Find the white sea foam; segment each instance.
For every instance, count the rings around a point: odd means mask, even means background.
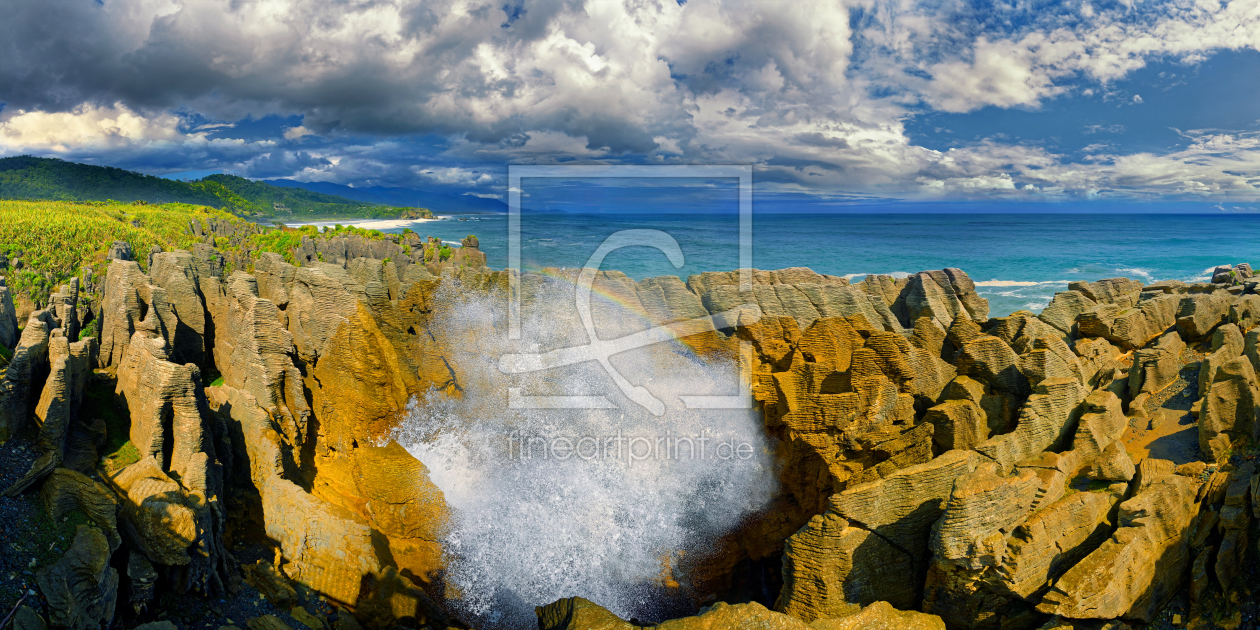
[[[990,287],[1029,287],[1058,284],[1066,285],[1070,282],[1066,280],[1034,281],[1001,280],[993,279],[994,280],[980,281],[973,283],[977,286]]]
[[[1136,276],[1148,283],[1153,282],[1155,279],[1149,270],[1141,268],[1119,268],[1115,271],[1122,274]]]
[[[1205,269],[1199,276],[1194,276],[1186,280],[1188,282],[1210,282],[1213,274],[1215,270],[1215,266]]]
[[[906,278],[913,274],[909,272],[897,271],[886,273],[857,273],[845,274],[840,276],[853,282],[859,278],[864,278],[871,275],[887,275],[897,279]]]
[[[538,299],[525,302],[522,342],[507,341],[503,304],[487,298],[461,299],[439,293],[433,333],[446,350],[463,392],[456,396],[433,392],[409,405],[409,416],[394,437],[426,465],[453,512],[442,543],[446,552],[448,589],[459,594],[452,603],[478,628],[521,628],[535,625],[534,607],[576,595],[596,601],[624,618],[658,619],[668,595],[686,596],[686,571],[679,558],[703,558],[716,540],[766,505],[775,491],[772,450],[754,410],[686,410],[677,395],[730,394],[738,390],[736,371],[730,361],[706,362],[668,343],[614,355],[612,362],[630,382],[643,385],[668,406],[664,417],[654,417],[622,396],[599,364],[589,363],[511,377],[498,371],[497,358],[507,352],[532,352],[587,343],[586,334],[574,323],[572,288],[549,282]],[[688,459],[679,448],[674,457],[641,461],[613,458],[524,458],[521,442],[509,443],[511,435],[553,439],[616,436],[709,436],[711,445],[725,441],[752,445],[749,458],[700,457],[694,444]],[[508,386],[530,395],[605,395],[621,408],[583,410],[510,408]],[[683,585],[676,589],[661,588],[661,576],[668,569]],[[597,326],[613,309],[605,303],[597,313]]]

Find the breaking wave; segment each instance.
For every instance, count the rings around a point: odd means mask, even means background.
[[[896,278],[906,278],[913,274],[909,272],[897,271],[886,273],[856,273],[844,274],[842,277],[852,282],[859,282],[866,277],[872,275],[887,275]]]
[[[498,358],[506,353],[533,352],[586,344],[586,334],[574,315],[572,285],[550,280],[523,306],[522,341],[508,341],[503,301],[444,294],[432,317],[434,338],[445,347],[463,392],[450,395],[435,390],[410,404],[408,418],[393,436],[426,466],[451,510],[443,541],[447,568],[444,578],[449,600],[476,628],[536,628],[534,608],[564,597],[581,596],[601,604],[625,619],[658,620],[678,613],[672,602],[686,601],[689,583],[683,559],[704,558],[719,540],[768,504],[776,489],[772,452],[760,418],[752,409],[690,411],[679,402],[679,395],[730,395],[738,392],[738,370],[732,360],[704,360],[672,342],[613,355],[611,362],[629,382],[642,385],[667,406],[664,415],[656,417],[623,396],[597,362],[510,376],[499,371]],[[598,409],[521,409],[510,403],[509,387],[525,395],[604,395],[613,405]],[[606,340],[646,324],[605,300],[596,307],[596,322],[614,322],[599,335]],[[630,456],[609,444],[624,437]]]
[[[973,284],[979,287],[1027,287],[1060,284],[1065,286],[1070,282],[1066,280],[1032,281],[998,280],[994,279],[985,281],[978,281]]]

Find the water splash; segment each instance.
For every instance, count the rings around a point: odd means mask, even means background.
[[[533,352],[587,342],[573,311],[572,287],[551,281],[529,289],[535,299],[526,303],[522,342],[507,342],[504,302],[448,293],[433,317],[435,338],[447,345],[463,391],[462,397],[433,392],[413,402],[395,438],[429,468],[432,481],[443,491],[453,513],[444,540],[448,566],[446,581],[455,606],[479,628],[536,628],[534,608],[571,595],[589,598],[624,618],[662,619],[664,595],[686,596],[687,576],[678,574],[677,559],[705,555],[712,543],[766,505],[775,491],[772,451],[755,410],[686,410],[678,395],[734,395],[739,376],[732,360],[704,361],[677,345],[663,344],[619,354],[611,361],[630,382],[644,385],[668,406],[664,417],[656,417],[624,398],[598,364],[581,364],[540,373],[507,376],[497,371],[496,358],[508,352]],[[581,410],[508,408],[508,386],[532,395],[605,395],[617,408]],[[595,311],[603,339],[643,326],[636,315],[605,301]],[[682,585],[666,589],[663,579],[672,572]]]

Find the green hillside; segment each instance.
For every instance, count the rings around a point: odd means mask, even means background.
[[[229,198],[240,204],[242,200],[250,204],[252,211],[267,215],[283,216],[289,214],[296,216],[346,216],[397,217],[403,209],[352,200],[339,196],[315,192],[299,188],[280,187],[232,175],[216,174],[204,178],[192,184],[202,186],[225,198]],[[350,207],[356,211],[351,215],[344,214]]]
[[[111,167],[94,166],[53,159],[20,156],[0,159],[0,199],[40,199],[70,201],[102,201],[109,199],[128,202],[142,200],[152,203],[168,203],[173,202],[222,207],[223,203],[215,194],[204,189],[192,187],[187,183],[146,175]]]
[[[0,159],[0,199],[29,200],[150,202],[154,204],[175,203],[209,206],[254,219],[381,218],[398,217],[405,209],[357,201],[342,197],[295,188],[279,187],[230,175],[212,175],[197,181],[181,182],[115,168],[80,164],[57,159],[20,156]]]

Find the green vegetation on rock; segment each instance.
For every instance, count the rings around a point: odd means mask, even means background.
[[[315,192],[299,188],[281,187],[226,174],[215,174],[190,184],[213,192],[237,213],[247,213],[258,216],[296,217],[345,217],[392,218],[399,215],[400,209],[392,207],[365,203],[338,196]]]
[[[85,414],[104,420],[106,427],[106,439],[100,464],[105,473],[110,474],[138,461],[140,457],[139,451],[130,440],[131,418],[119,411],[116,404],[114,391],[115,383],[112,379],[95,374],[85,385],[83,408]]]
[[[85,265],[102,260],[111,243],[116,240],[127,241],[135,252],[148,252],[154,245],[166,250],[176,248],[190,248],[199,240],[187,230],[192,221],[206,222],[210,219],[237,222],[241,220],[226,212],[209,207],[183,204],[135,205],[105,202],[25,201],[0,200],[0,249],[9,259],[8,285],[17,294],[25,294],[38,303],[45,303],[50,292],[73,276]],[[138,256],[142,266],[148,265],[142,256]]]

